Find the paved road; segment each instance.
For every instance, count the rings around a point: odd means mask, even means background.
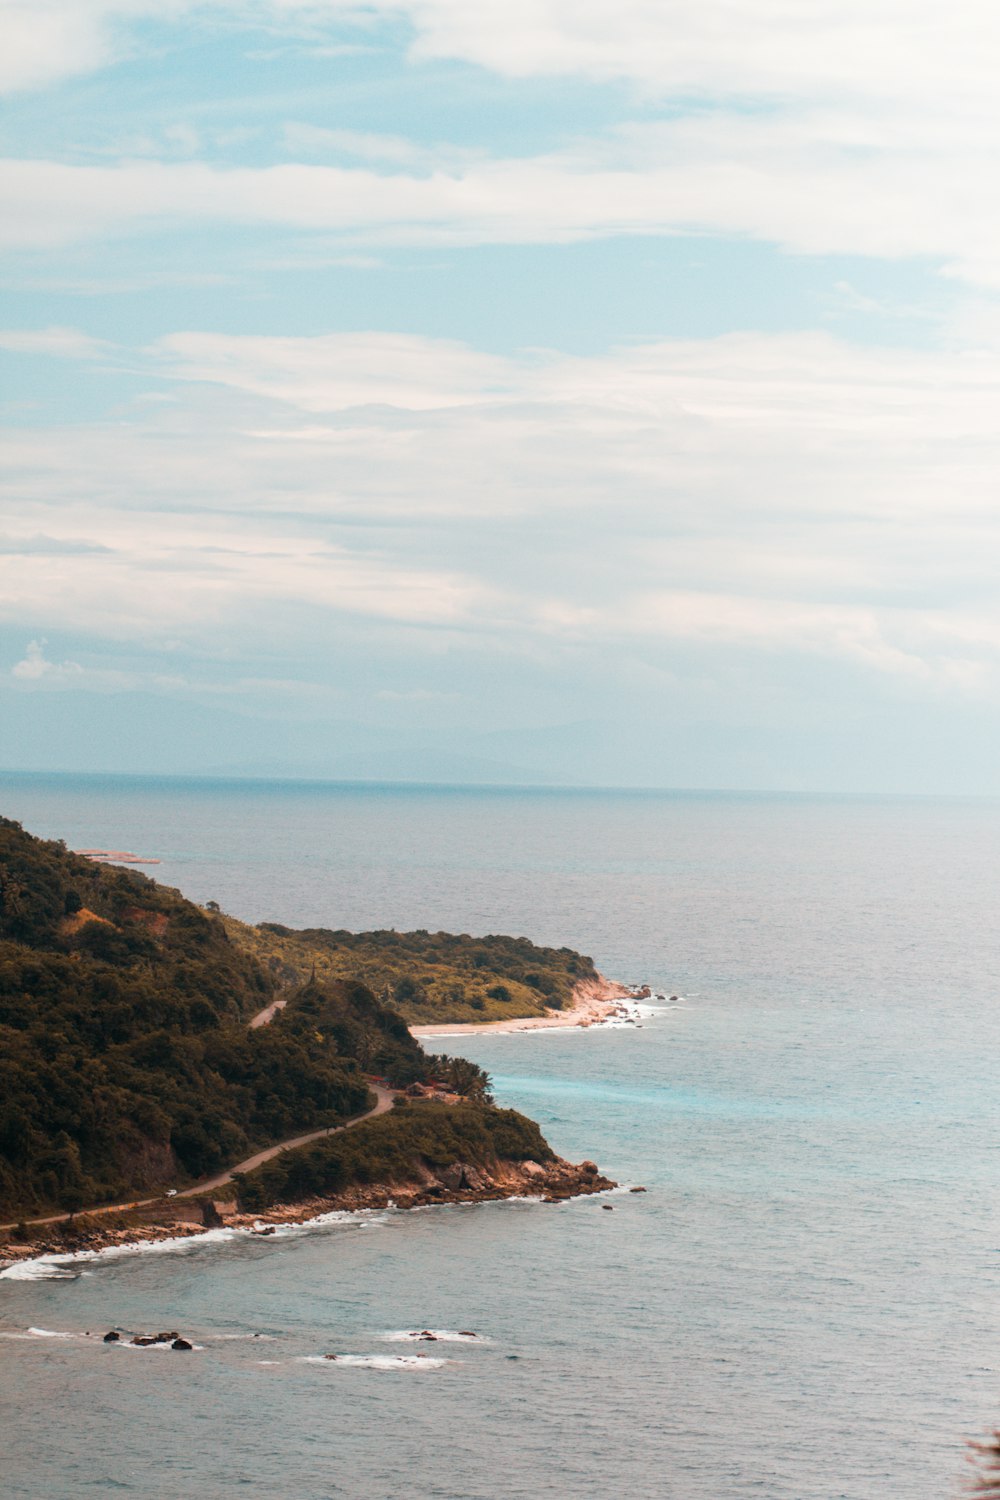
[[[281,1142],[257,1153],[219,1175],[177,1192],[176,1199],[202,1195],[230,1182],[236,1174],[251,1170],[284,1151],[295,1148],[350,1128],[366,1120],[385,1113],[392,1108],[395,1095],[392,1091],[379,1085],[369,1085],[378,1098],[373,1108],[339,1126],[325,1127]],[[162,1202],[163,1194],[156,1197],[81,1210],[80,1214],[96,1215],[131,1210]],[[24,1222],[41,1225],[62,1222],[70,1218],[68,1213]],[[15,1224],[0,1225],[0,1232],[15,1229]]]

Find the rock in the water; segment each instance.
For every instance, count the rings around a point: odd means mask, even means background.
[[[605,1211],[614,1211],[614,1206],[609,1204],[602,1204],[602,1209]]]
[[[477,1338],[478,1336],[475,1332],[468,1330],[460,1330],[460,1336],[468,1338]]]
[[[644,1186],[632,1186],[629,1191],[634,1194],[645,1193],[647,1192],[647,1188]]]
[[[103,1342],[108,1343],[116,1342],[120,1340],[120,1334],[116,1331],[113,1330],[106,1333],[103,1338]]]
[[[324,1359],[328,1361],[337,1361],[337,1355],[328,1353],[323,1356]]]
[[[193,1346],[189,1341],[182,1337],[176,1337],[171,1343],[171,1348],[177,1350],[192,1350]]]

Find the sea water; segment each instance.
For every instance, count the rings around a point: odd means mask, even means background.
[[[478,1036],[441,1043],[490,1069],[499,1100],[534,1115],[559,1153],[593,1158],[624,1186],[617,1194],[559,1205],[519,1202],[346,1216],[260,1238],[220,1231],[194,1243],[18,1269],[0,1279],[0,1492],[6,1497],[142,1496],[144,1500],[228,1500],[253,1488],[280,1498],[666,1497],[670,1500],[939,1500],[959,1494],[968,1474],[964,1445],[1000,1420],[1000,1225],[997,1220],[1000,1005],[1000,806],[989,802],[511,791],[6,777],[1,808],[38,834],[160,857],[157,878],[254,921],[514,933],[591,952],[602,972],[678,995],[632,1028]],[[110,1329],[179,1329],[199,1347],[189,1354],[103,1345],[99,1335]]]

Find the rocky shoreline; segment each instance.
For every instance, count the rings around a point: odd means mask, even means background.
[[[71,1256],[82,1251],[91,1252],[203,1235],[213,1229],[231,1228],[262,1236],[273,1234],[279,1225],[301,1224],[333,1212],[359,1212],[393,1207],[405,1209],[530,1197],[553,1204],[580,1196],[606,1192],[618,1185],[600,1173],[594,1162],[570,1163],[559,1158],[545,1164],[499,1160],[485,1167],[459,1162],[440,1168],[416,1165],[411,1179],[393,1183],[357,1184],[331,1196],[278,1205],[258,1213],[244,1213],[236,1200],[202,1200],[181,1205],[166,1199],[144,1210],[141,1221],[121,1222],[126,1216],[80,1216],[71,1221],[49,1226],[29,1240],[0,1243],[0,1270],[43,1256]]]
[[[419,1040],[436,1037],[514,1032],[600,1025],[616,1019],[631,1018],[625,1005],[650,996],[649,986],[630,986],[598,974],[595,978],[578,981],[574,988],[571,1004],[560,1010],[549,1010],[542,1016],[513,1017],[492,1022],[441,1022],[409,1027],[411,1035]]]

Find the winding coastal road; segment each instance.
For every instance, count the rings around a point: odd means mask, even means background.
[[[231,1182],[236,1174],[252,1170],[286,1150],[290,1150],[350,1128],[389,1111],[392,1107],[395,1095],[392,1090],[373,1083],[370,1087],[378,1098],[374,1107],[338,1126],[325,1127],[282,1141],[255,1154],[218,1175],[175,1193],[175,1200],[205,1194]],[[85,1214],[89,1216],[133,1210],[165,1201],[162,1194],[153,1198],[101,1206],[78,1211],[78,1216]],[[43,1225],[63,1222],[74,1216],[66,1213],[54,1216],[23,1221],[30,1225]],[[17,1224],[0,1224],[0,1232],[13,1230]]]
[[[370,1088],[377,1096],[377,1103],[373,1108],[339,1126],[325,1127],[282,1142],[259,1152],[225,1172],[194,1187],[177,1192],[177,1197],[186,1197],[211,1191],[230,1182],[236,1174],[252,1170],[283,1151],[295,1148],[350,1128],[376,1116],[386,1113],[393,1107],[394,1091],[373,1083]]]

